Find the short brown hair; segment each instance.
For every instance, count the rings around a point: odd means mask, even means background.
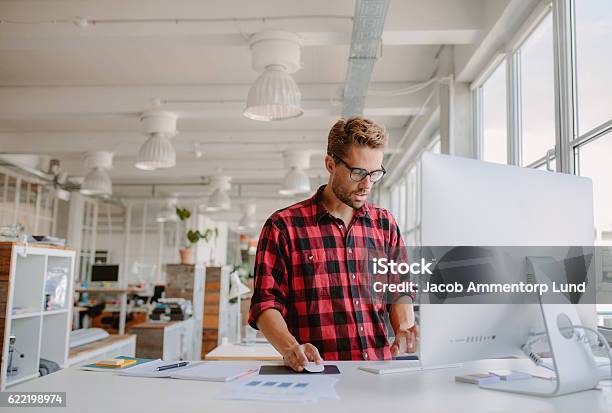
[[[342,157],[346,156],[348,149],[352,144],[374,148],[382,148],[386,145],[387,139],[387,133],[383,127],[370,120],[363,117],[353,117],[346,119],[340,119],[334,124],[329,133],[328,139],[327,154]]]

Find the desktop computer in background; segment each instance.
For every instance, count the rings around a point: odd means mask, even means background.
[[[420,162],[420,245],[424,247],[503,247],[549,247],[592,246],[594,242],[593,198],[591,180],[582,177],[504,165],[492,164],[471,159],[425,153]],[[558,379],[554,381],[530,380],[499,385],[500,390],[544,396],[553,396],[594,388],[600,380],[590,348],[586,344],[563,338],[557,324],[559,314],[565,314],[573,324],[596,328],[595,301],[573,305],[565,304],[453,304],[451,299],[450,303],[420,305],[420,332],[421,336],[420,357],[423,365],[442,364],[494,357],[522,355],[521,347],[534,328],[534,320],[540,319],[548,334]],[[525,264],[519,275],[513,270],[513,276],[528,281],[526,268],[530,265],[538,267],[540,261],[528,262],[525,256],[521,262]],[[540,269],[530,267],[536,278],[546,276]]]
[[[94,285],[102,285],[107,284],[116,285],[119,281],[119,264],[93,264],[91,270],[91,283]]]

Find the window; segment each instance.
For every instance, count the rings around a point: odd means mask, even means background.
[[[553,55],[553,36],[552,15],[549,13],[523,44],[520,49],[521,85],[522,148],[522,165],[528,165],[545,156],[547,151],[555,146],[554,78]]]
[[[399,201],[399,185],[395,184],[391,187],[390,196],[390,210],[391,214],[395,217],[398,216],[400,208]]]
[[[34,179],[20,176],[14,172],[0,168],[0,225],[23,224],[26,234],[37,235],[54,235],[55,212],[57,207],[57,202],[54,191],[51,187],[42,184]]]
[[[579,133],[582,134],[598,126],[612,118],[612,110],[610,104],[610,96],[612,96],[612,56],[609,51],[612,43],[612,2],[608,0],[581,0],[575,1],[576,23],[576,49],[578,113]]]
[[[2,203],[0,207],[0,225],[11,225],[15,223],[16,210],[15,206],[15,202],[17,182],[16,178],[7,174],[0,174],[0,188],[1,186],[0,196],[2,196]]]
[[[83,209],[80,246],[78,268],[79,266],[78,280],[81,282],[88,280],[90,276],[91,265],[94,263],[96,243],[97,223],[97,201],[87,198],[83,198]]]
[[[612,132],[578,147],[576,151],[577,169],[581,176],[591,177],[593,184],[594,217],[596,236],[595,244],[600,246],[601,250],[599,265],[597,267],[603,272],[597,276],[604,284],[612,285],[612,190],[612,165],[610,161],[612,154]],[[597,311],[612,311],[612,306],[608,300],[604,299],[604,304],[597,304]],[[599,324],[603,323],[604,317],[599,317]],[[609,291],[608,287],[602,287]]]
[[[578,170],[581,176],[590,177],[593,181],[594,213],[595,224],[597,235],[596,243],[612,245],[612,165],[611,161],[612,157],[612,133],[609,134],[587,143],[577,148],[577,154]]]
[[[406,175],[407,199],[407,222],[405,228],[405,244],[411,246],[418,245],[420,237],[419,234],[419,192],[417,175],[418,170],[415,164],[408,171]]]
[[[500,163],[507,163],[507,124],[506,101],[506,68],[504,60],[495,70],[482,86],[482,117],[483,129],[482,134],[483,138],[482,157],[485,161]]]
[[[406,185],[405,180],[403,177],[398,184],[399,190],[399,206],[398,215],[396,215],[396,219],[398,223],[400,230],[405,228],[405,220],[407,208],[406,189]]]

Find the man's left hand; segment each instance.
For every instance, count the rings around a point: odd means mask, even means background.
[[[419,338],[419,332],[418,327],[415,323],[412,327],[404,329],[400,328],[395,333],[395,337],[394,342],[391,347],[391,352],[392,356],[395,356],[406,353],[415,353],[417,350],[417,346]]]

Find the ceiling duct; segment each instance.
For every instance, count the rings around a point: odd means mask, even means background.
[[[379,49],[382,43],[382,35],[390,0],[357,0],[353,25],[346,78],[343,96],[343,106],[342,117],[346,118],[363,114],[367,93],[372,72],[379,55]]]

